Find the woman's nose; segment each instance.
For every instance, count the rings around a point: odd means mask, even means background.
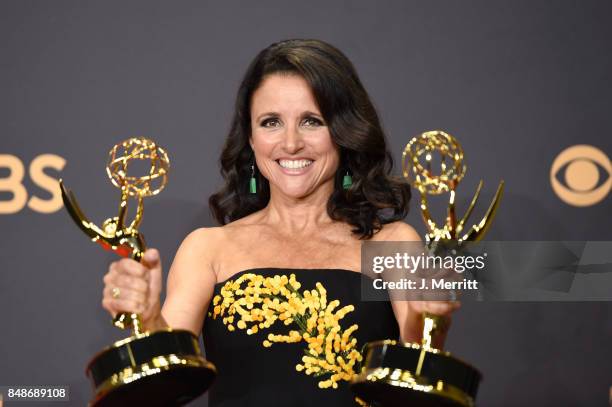
[[[294,153],[298,151],[303,148],[304,144],[303,138],[299,131],[299,129],[294,126],[287,126],[283,139],[283,146],[285,150],[289,153]]]

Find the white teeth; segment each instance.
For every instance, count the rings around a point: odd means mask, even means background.
[[[304,160],[280,160],[278,161],[281,167],[285,168],[294,169],[298,169],[306,167],[310,165],[314,161],[310,160],[306,160],[302,159]]]

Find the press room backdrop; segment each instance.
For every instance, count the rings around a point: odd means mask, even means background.
[[[462,209],[482,177],[485,181],[482,201],[490,199],[499,180],[506,180],[506,192],[489,240],[612,240],[609,158],[612,154],[612,54],[610,50],[612,4],[607,1],[474,1],[470,2],[278,1],[239,2],[173,1],[5,1],[0,2],[0,335],[0,385],[70,385],[70,405],[84,405],[92,394],[83,370],[92,354],[124,335],[110,326],[109,317],[101,307],[102,277],[114,256],[88,241],[63,211],[54,180],[62,177],[75,192],[85,212],[97,223],[116,214],[118,194],[103,171],[110,146],[128,137],[147,136],[167,148],[172,166],[169,184],[159,196],[146,200],[142,230],[151,246],[159,248],[167,269],[182,238],[194,228],[212,225],[206,199],[220,184],[217,160],[228,128],[237,86],[250,60],[269,43],[293,37],[319,38],[338,46],[354,63],[381,116],[396,163],[407,140],[424,131],[441,128],[457,137],[465,148],[468,173],[459,190]],[[467,303],[456,315],[446,348],[479,367],[484,375],[478,403],[487,406],[546,405],[606,405],[612,380],[612,304],[604,303]],[[574,145],[588,145],[598,150],[570,151],[555,178],[565,188],[556,194],[551,183],[551,168],[556,157]],[[423,232],[415,201],[407,221]],[[205,397],[192,405],[206,406]]]

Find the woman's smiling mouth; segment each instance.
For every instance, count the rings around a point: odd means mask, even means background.
[[[291,175],[300,175],[306,172],[311,165],[315,161],[308,159],[298,159],[294,160],[284,159],[276,160],[277,164],[282,168],[283,173]]]

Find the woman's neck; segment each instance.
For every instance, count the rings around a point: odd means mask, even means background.
[[[329,226],[334,222],[327,213],[327,204],[330,196],[333,191],[333,186],[330,182],[329,186],[323,185],[315,192],[305,197],[299,198],[290,197],[272,189],[268,205],[263,210],[263,217],[262,221],[278,229],[278,233],[292,235],[311,235],[321,231],[322,227]]]

